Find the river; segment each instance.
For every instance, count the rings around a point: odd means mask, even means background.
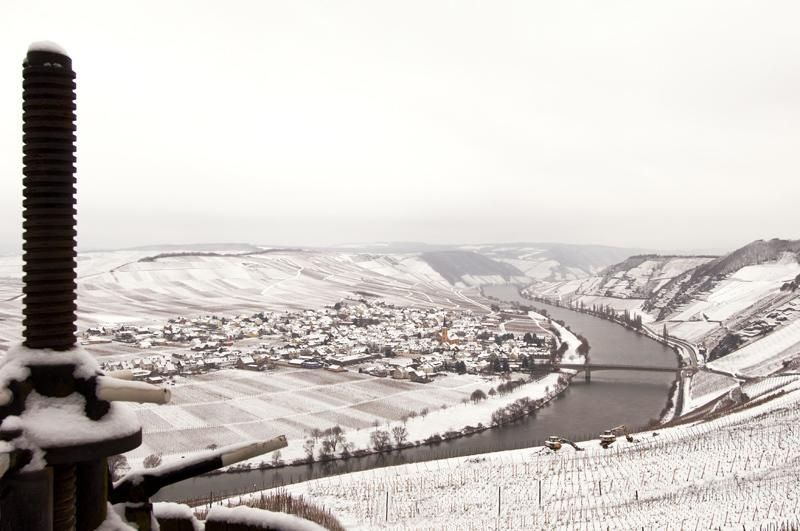
[[[540,443],[550,435],[558,435],[575,440],[593,438],[603,431],[621,424],[639,428],[658,416],[668,400],[667,395],[674,376],[668,373],[599,371],[592,373],[592,383],[586,384],[580,375],[573,379],[573,383],[555,400],[532,416],[503,428],[489,430],[432,447],[415,448],[389,454],[373,455],[341,461],[294,466],[271,470],[258,470],[194,478],[163,489],[153,501],[177,501],[238,492],[255,487],[266,488],[313,478],[378,467],[486,452],[520,448]],[[483,288],[486,294],[502,300],[527,304],[546,309],[552,318],[562,320],[575,332],[584,335],[591,345],[590,360],[595,363],[635,364],[671,367],[678,367],[674,351],[651,339],[634,333],[617,324],[592,316],[561,308],[523,299],[514,285],[500,285]]]

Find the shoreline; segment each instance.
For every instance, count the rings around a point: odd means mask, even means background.
[[[574,374],[570,372],[550,373],[544,378],[555,374],[559,376],[559,380],[553,390],[545,396],[538,399],[530,399],[535,408],[523,410],[522,414],[507,417],[501,423],[484,425],[480,423],[476,426],[468,425],[457,431],[445,432],[445,436],[434,439],[418,440],[407,444],[399,448],[395,447],[383,450],[377,450],[370,448],[355,450],[345,457],[339,455],[326,459],[316,457],[312,460],[295,461],[275,465],[263,461],[254,466],[250,466],[246,463],[200,475],[199,477],[212,477],[227,474],[240,474],[258,471],[280,470],[292,467],[299,467],[332,464],[370,456],[398,453],[411,449],[434,446],[450,441],[463,438],[494,429],[503,429],[530,416],[535,416],[536,412],[560,397],[568,389]],[[232,496],[248,494],[262,490],[264,487],[253,490],[248,488],[229,492],[211,493],[212,499],[222,499]],[[185,503],[192,506],[197,506],[209,503],[210,497],[179,500],[179,503]],[[474,452],[469,451],[454,457],[467,457],[485,453],[485,449]],[[432,457],[428,459],[421,459],[412,462],[421,463],[440,460],[442,457]],[[340,473],[330,474],[323,477],[332,477],[353,472],[344,471]],[[502,406],[498,409],[507,408],[512,402],[508,402],[506,406]],[[535,441],[532,447],[544,441]],[[273,484],[272,489],[280,486]],[[385,468],[381,466],[369,468]]]
[[[566,306],[557,301],[553,301],[545,297],[531,297],[520,288],[519,293],[522,298],[593,316],[621,326],[633,333],[647,337],[671,349],[675,354],[679,369],[683,369],[690,358],[682,355],[680,347],[676,344],[670,343],[668,339],[654,333],[643,323],[641,329],[637,329],[622,321],[609,315],[570,305]],[[645,429],[657,428],[681,417],[683,406],[684,384],[683,377],[679,375],[673,382],[668,393],[666,402],[658,417],[658,424],[653,426],[644,426]]]
[[[679,369],[685,368],[687,364],[691,364],[691,357],[687,355],[683,356],[681,347],[678,342],[671,343],[668,339],[654,333],[644,323],[641,329],[637,329],[624,322],[609,315],[570,305],[564,305],[559,301],[544,297],[531,296],[525,292],[524,288],[518,287],[518,295],[523,299],[573,311],[601,319],[621,326],[630,332],[647,337],[671,349],[675,354]],[[683,405],[684,387],[688,384],[683,381],[683,377],[678,376],[670,387],[665,404],[658,417],[659,423],[651,428],[662,426],[679,418],[682,413]],[[508,302],[486,294],[482,292],[483,296],[493,301]],[[524,306],[519,303],[510,303],[517,306]],[[534,312],[537,308],[531,308]],[[648,429],[647,425],[642,429]]]

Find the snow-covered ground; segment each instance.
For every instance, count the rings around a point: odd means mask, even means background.
[[[558,337],[562,343],[567,343],[568,347],[562,358],[563,363],[583,363],[585,360],[583,356],[576,351],[581,344],[577,336],[565,327],[560,325],[554,321],[548,319],[542,315],[535,312],[529,312],[530,317],[542,326],[546,323],[559,331]]]
[[[285,463],[304,457],[303,443],[314,429],[322,430],[336,426],[341,427],[348,442],[353,444],[353,450],[370,448],[370,434],[377,428],[387,430],[404,424],[408,432],[408,442],[421,441],[435,434],[458,431],[467,426],[490,425],[492,412],[522,397],[533,400],[552,396],[562,388],[558,374],[552,374],[536,382],[523,385],[506,395],[497,395],[475,404],[468,399],[477,388],[489,395],[489,390],[503,383],[503,379],[469,375],[448,375],[428,384],[415,383],[405,380],[383,379],[351,372],[339,373],[302,369],[261,372],[229,370],[210,373],[172,388],[172,402],[166,406],[144,405],[134,406],[144,430],[144,444],[127,455],[134,467],[149,454],[162,453],[166,461],[214,445],[221,446],[250,439],[266,439],[286,434],[290,445],[280,453]]]
[[[723,371],[750,376],[764,376],[782,368],[784,361],[800,356],[800,319],[770,334],[763,338],[753,342],[740,349],[709,364],[709,366]]]
[[[635,435],[634,444],[621,439],[608,450],[601,449],[597,441],[579,443],[586,450],[578,453],[567,447],[556,453],[539,448],[503,452],[386,468],[315,480],[287,487],[288,492],[305,496],[333,511],[348,529],[525,529],[749,529],[770,524],[800,525],[800,429],[800,381],[795,377],[752,383],[746,393],[762,400],[711,421]]]
[[[696,409],[705,405],[737,387],[737,381],[733,378],[715,373],[702,371],[697,373],[691,378],[691,382],[684,399],[684,405],[682,413],[686,414]]]
[[[697,300],[687,305],[669,318],[673,320],[688,321],[693,319],[704,318],[714,321],[721,321],[732,317],[737,313],[750,307],[770,295],[778,293],[785,282],[792,279],[800,273],[800,264],[792,258],[788,258],[775,263],[768,263],[745,267],[739,270],[729,277],[721,282],[703,299]]]

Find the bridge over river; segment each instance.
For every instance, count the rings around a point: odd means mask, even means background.
[[[603,370],[616,371],[634,371],[657,372],[680,373],[683,368],[679,367],[649,366],[622,364],[605,364],[583,363],[579,364],[561,363],[553,367],[556,369],[565,369],[574,370],[580,372],[584,372],[586,382],[591,382],[591,372]]]

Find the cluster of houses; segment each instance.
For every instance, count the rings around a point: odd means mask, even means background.
[[[502,330],[501,321],[504,317],[496,314],[480,315],[472,312],[395,306],[379,300],[358,300],[346,299],[331,307],[295,312],[268,312],[232,317],[207,316],[171,319],[165,326],[137,327],[120,325],[90,328],[84,334],[83,343],[122,342],[142,350],[142,356],[106,362],[106,370],[131,370],[135,378],[159,382],[174,376],[184,376],[231,368],[261,371],[280,365],[306,369],[357,370],[378,376],[424,382],[447,372],[471,373],[526,370],[549,363],[554,347],[551,336],[529,334],[517,337]]]

